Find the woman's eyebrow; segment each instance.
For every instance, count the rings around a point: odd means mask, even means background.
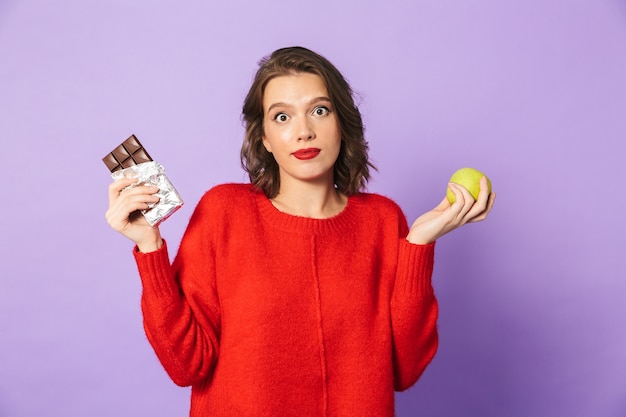
[[[272,104],[268,107],[267,112],[270,112],[273,108],[280,107],[288,107],[290,106],[286,103],[281,102],[277,102]]]
[[[311,99],[311,103],[319,102],[321,101],[325,101],[330,103],[331,102],[330,98],[329,98],[325,96],[321,96],[316,98],[312,100]]]
[[[331,99],[325,96],[320,96],[310,100],[309,104],[315,103],[322,102],[322,101],[331,103]],[[282,102],[278,102],[270,105],[267,110],[268,113],[273,109],[277,107],[291,107],[291,105],[287,103]]]

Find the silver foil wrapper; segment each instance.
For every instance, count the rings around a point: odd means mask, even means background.
[[[167,177],[164,169],[162,165],[155,161],[138,164],[121,170],[116,171],[111,174],[114,180],[124,177],[131,178],[138,178],[138,182],[130,186],[130,188],[140,185],[152,185],[158,187],[159,191],[155,195],[159,197],[160,201],[146,210],[140,210],[147,221],[152,227],[157,226],[169,217],[185,203]]]

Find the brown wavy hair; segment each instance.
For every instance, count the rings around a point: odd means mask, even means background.
[[[352,89],[338,69],[325,58],[314,52],[302,47],[280,48],[262,59],[251,87],[245,99],[242,111],[242,118],[246,131],[240,154],[241,164],[244,170],[248,173],[251,183],[264,192],[271,199],[278,194],[280,186],[279,169],[273,155],[263,146],[264,126],[263,99],[265,88],[270,80],[277,77],[299,73],[310,73],[320,76],[325,84],[339,124],[341,139],[341,148],[334,166],[334,182],[338,191],[346,195],[353,195],[364,189],[370,177],[370,168],[376,169],[368,158],[368,144],[364,137],[364,128],[360,111],[355,103]]]

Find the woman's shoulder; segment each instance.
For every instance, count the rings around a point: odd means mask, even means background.
[[[389,197],[380,194],[374,193],[361,192],[357,194],[352,197],[354,201],[361,205],[368,207],[375,208],[378,210],[397,212],[402,212],[402,211],[398,204],[393,200]]]
[[[214,186],[205,192],[204,196],[211,198],[225,198],[240,197],[243,195],[247,195],[254,194],[257,192],[255,187],[251,184],[247,183],[223,183]]]
[[[406,234],[406,216],[400,207],[395,201],[388,197],[380,194],[370,193],[363,192],[352,196],[352,204],[355,209],[354,211],[357,216],[361,218],[361,223],[380,228],[387,228],[398,229],[400,235]]]
[[[363,216],[378,219],[377,221],[389,222],[393,224],[400,222],[406,222],[406,217],[400,206],[393,200],[389,197],[380,194],[363,192],[352,196],[352,204]]]
[[[246,201],[253,201],[253,197],[260,192],[252,184],[240,183],[222,183],[214,186],[204,193],[198,204],[199,208],[208,208],[219,209],[224,208],[235,209],[244,205]]]

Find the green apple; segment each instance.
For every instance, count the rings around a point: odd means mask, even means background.
[[[468,189],[474,200],[477,200],[480,189],[480,180],[485,174],[478,170],[473,168],[466,167],[458,170],[452,175],[449,182],[461,185]],[[446,195],[449,202],[452,204],[456,201],[456,197],[449,187],[448,187]],[[491,181],[487,178],[488,191],[491,192]]]

